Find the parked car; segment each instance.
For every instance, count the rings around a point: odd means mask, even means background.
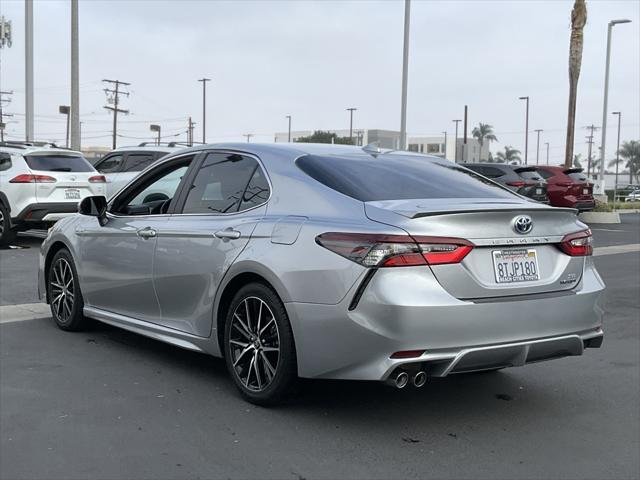
[[[547,190],[551,206],[575,208],[581,211],[589,211],[595,208],[595,200],[593,196],[593,184],[590,183],[582,168],[567,168],[560,166],[536,166],[537,169],[540,174],[547,182]]]
[[[143,170],[157,160],[168,154],[181,150],[185,147],[174,143],[162,145],[143,143],[134,147],[120,147],[107,154],[98,161],[94,165],[97,170],[104,175],[106,179],[107,197],[109,197],[119,190]]]
[[[456,373],[498,369],[583,353],[586,348],[601,346],[603,336],[600,298],[604,285],[591,260],[591,232],[572,209],[553,208],[526,199],[462,167],[437,157],[341,145],[241,143],[203,146],[160,159],[108,201],[101,197],[84,198],[77,216],[58,222],[49,232],[40,251],[39,288],[41,298],[50,304],[53,318],[62,330],[80,330],[89,317],[184,348],[224,357],[230,375],[243,397],[258,404],[272,404],[287,395],[298,377],[384,381],[396,387],[422,386],[429,377],[442,377]],[[163,182],[173,178],[169,199],[144,199]]]
[[[546,182],[535,169],[535,167],[514,165],[495,163],[469,163],[464,166],[522,195],[544,203],[548,203],[547,188]]]
[[[85,197],[105,194],[105,178],[96,171],[84,158],[81,153],[52,146],[22,143],[2,142],[0,146],[0,245],[6,245],[12,240],[16,232],[34,228],[44,228],[56,221],[77,212],[78,202]]]
[[[635,190],[626,196],[628,197],[625,198],[625,202],[629,202],[640,201],[640,188],[639,190]]]

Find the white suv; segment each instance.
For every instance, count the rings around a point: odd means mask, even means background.
[[[75,213],[80,200],[87,196],[106,195],[105,180],[80,153],[51,146],[38,146],[29,144],[2,142],[0,146],[0,245],[9,243],[17,231],[35,228],[43,228],[64,217]]]
[[[110,197],[137,176],[140,172],[160,158],[183,148],[174,142],[164,145],[151,145],[143,143],[135,147],[121,147],[107,154],[96,162],[94,166],[98,172],[104,175],[106,179],[106,197]]]

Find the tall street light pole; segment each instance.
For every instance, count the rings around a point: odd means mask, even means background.
[[[79,105],[80,101],[79,88],[79,55],[78,4],[78,0],[71,0],[71,87],[70,110],[70,146],[72,150],[80,150],[80,124]]]
[[[446,152],[447,154],[447,131],[442,132],[444,135],[444,159],[447,159]]]
[[[456,120],[452,120],[455,124],[455,151],[454,155],[455,155],[454,159],[454,163],[458,163],[458,124],[462,121],[459,119],[454,119]]]
[[[621,117],[621,112],[612,112],[612,114],[618,116],[617,140],[616,159],[615,182],[614,186],[613,207],[615,211],[616,203],[617,189],[619,168],[619,164],[620,158],[619,159],[620,141]]]
[[[529,128],[528,130],[529,122],[529,96],[522,96],[524,97],[519,97],[520,100],[526,100],[526,108],[525,131],[525,165],[529,164],[528,163],[528,138]]]
[[[150,131],[158,133],[157,134],[156,144],[159,146],[161,142],[161,126],[156,124],[151,124],[150,127]]]
[[[545,142],[546,148],[546,165],[549,165],[549,142]]]
[[[34,141],[34,90],[33,67],[33,0],[25,0],[25,138],[27,142]]]
[[[597,184],[597,193],[603,195],[605,194],[605,181],[604,177],[605,169],[605,157],[607,116],[608,102],[608,93],[609,79],[610,59],[611,45],[612,27],[618,24],[629,23],[632,21],[628,19],[611,20],[608,25],[606,54],[605,75],[604,88],[603,111],[603,116],[600,155],[600,172],[599,181]]]
[[[352,142],[353,132],[353,112],[357,110],[358,109],[354,107],[350,107],[350,108],[345,109],[350,112],[350,122],[349,137],[351,142]]]
[[[405,0],[404,31],[403,54],[402,84],[401,103],[401,117],[400,140],[399,150],[405,150],[407,137],[406,124],[407,102],[408,74],[409,46],[410,13],[410,0]]]
[[[290,115],[286,115],[288,116],[284,117],[288,119],[288,143],[291,143],[291,126],[292,116]]]
[[[541,129],[535,129],[537,130],[533,130],[537,133],[537,138],[536,157],[536,165],[540,164],[539,163],[539,157],[540,137],[540,133],[544,131]]]
[[[206,145],[206,82],[208,82],[212,80],[208,78],[203,78],[198,80],[198,82],[202,82],[203,90],[203,99],[202,97],[203,103],[203,118],[202,143]]]
[[[59,113],[65,115],[66,117],[66,127],[65,144],[65,148],[69,148],[69,144],[70,116],[70,110],[71,110],[70,106],[61,105],[60,107],[59,105]]]

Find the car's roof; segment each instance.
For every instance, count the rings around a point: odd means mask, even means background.
[[[0,151],[17,155],[49,154],[59,154],[83,156],[81,152],[54,146],[49,146],[22,144],[14,144],[7,143],[3,144],[0,144]]]
[[[108,154],[114,152],[144,151],[158,152],[162,152],[171,153],[182,150],[186,147],[183,146],[151,145],[140,145],[136,146],[125,146],[119,147],[107,153]]]
[[[504,163],[493,162],[478,162],[474,163],[462,163],[461,165],[466,167],[469,168],[475,166],[483,166],[499,168],[505,168],[513,170],[514,169],[520,167],[519,165],[512,165]]]

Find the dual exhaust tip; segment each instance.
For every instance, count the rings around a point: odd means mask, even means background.
[[[410,380],[413,386],[417,388],[424,386],[427,380],[427,374],[423,371],[419,371],[412,375],[412,377],[405,371],[400,371],[394,376],[390,378],[392,384],[395,388],[402,389],[408,385]]]

